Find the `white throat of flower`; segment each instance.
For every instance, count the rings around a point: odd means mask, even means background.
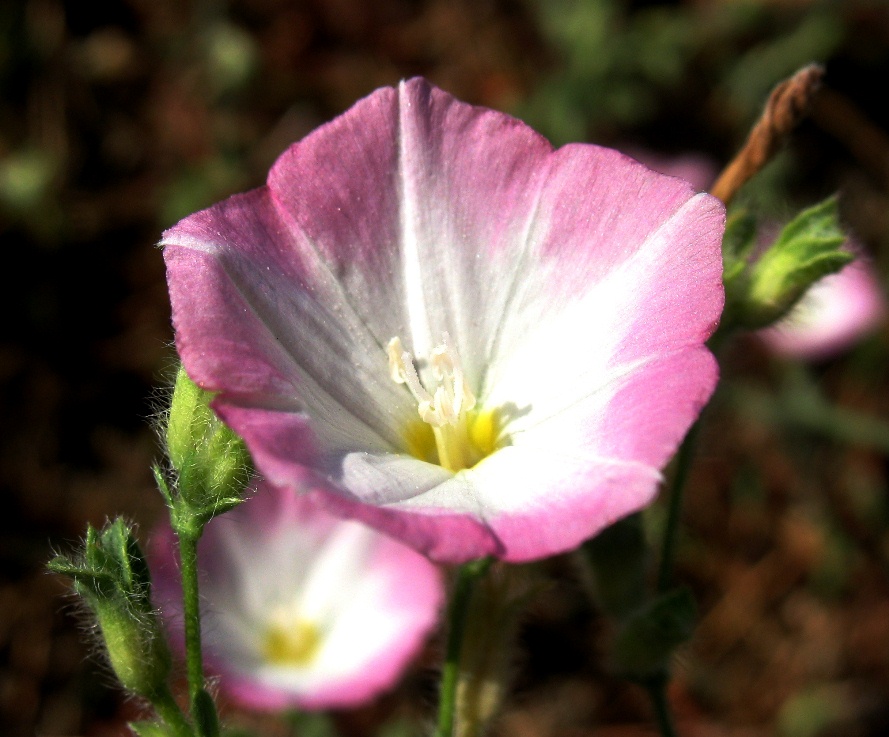
[[[434,386],[424,386],[417,371],[412,354],[404,349],[398,337],[391,338],[387,347],[390,375],[394,382],[406,385],[417,402],[420,419],[432,430],[439,465],[455,472],[471,467],[495,450],[496,423],[492,413],[483,415],[475,410],[476,399],[466,382],[460,357],[447,332],[444,332],[442,344],[433,349],[429,358],[429,367]]]

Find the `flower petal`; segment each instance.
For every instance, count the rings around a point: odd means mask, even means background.
[[[230,199],[215,208],[192,216],[167,234],[165,250],[178,351],[192,378],[207,390],[221,391],[220,404],[247,404],[298,415],[305,411],[319,419],[313,431],[332,447],[357,441],[373,448],[389,448],[398,441],[394,416],[412,411],[411,405],[379,366],[385,366],[384,353],[356,317],[345,309],[343,299],[334,289],[319,297],[322,287],[316,282],[306,285],[277,251],[282,248],[295,260],[301,254],[284,229],[276,239],[268,234],[275,224],[267,200],[257,192]],[[269,244],[261,254],[254,253],[256,243]],[[225,238],[212,240],[212,233],[226,233]]]
[[[380,507],[332,497],[340,512],[361,519],[440,559],[462,561],[474,557],[458,546],[456,535],[446,536],[452,547],[431,547],[421,536],[422,524],[439,524],[434,512],[447,520],[447,512],[482,520],[495,535],[499,546],[486,552],[516,563],[568,551],[618,519],[645,506],[653,498],[661,479],[660,468],[667,462],[713,390],[717,374],[715,360],[707,350],[676,353],[649,363],[643,371],[628,375],[605,391],[515,435],[514,444],[498,451],[473,468],[461,472],[416,495]],[[393,473],[393,482],[408,475],[402,470]],[[456,527],[458,536],[468,534]],[[410,521],[398,518],[410,514]]]

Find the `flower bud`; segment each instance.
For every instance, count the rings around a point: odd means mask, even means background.
[[[250,457],[242,440],[216,417],[210,406],[213,395],[202,389],[190,379],[180,366],[176,381],[165,433],[168,452],[172,464],[178,475],[178,496],[195,515],[205,521],[237,505],[251,473]]]
[[[171,666],[171,656],[155,615],[147,617],[135,611],[120,600],[97,600],[93,606],[112,668],[123,687],[128,691],[150,700],[166,682]]]
[[[150,577],[145,559],[127,523],[120,517],[98,532],[90,525],[82,552],[77,559],[59,555],[48,564],[49,570],[73,577],[75,591],[80,595],[96,617],[103,642],[111,665],[120,682],[127,691],[149,699],[165,686],[171,667],[171,656],[156,612],[150,598]]]
[[[873,266],[854,244],[847,244],[849,252],[856,255],[856,260],[837,273],[826,276],[811,287],[785,317],[770,327],[756,334],[775,355],[793,359],[817,361],[829,358],[849,349],[880,325],[886,317],[887,304],[879,278]]]
[[[839,270],[855,257],[842,248],[845,238],[838,225],[837,203],[834,197],[829,199],[801,213],[783,229],[776,240],[750,267],[741,313],[739,317],[742,327],[756,329],[772,324],[784,316],[813,284],[823,277]]]

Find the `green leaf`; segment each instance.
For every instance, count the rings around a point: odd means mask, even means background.
[[[192,705],[192,711],[195,723],[200,737],[219,737],[220,733],[220,727],[217,709],[214,700],[206,690],[202,689],[197,694]]]
[[[616,637],[613,650],[614,664],[618,671],[640,681],[647,680],[665,671],[676,648],[687,641],[692,634],[697,615],[696,604],[690,591],[685,588],[670,591],[655,599],[627,620]]]
[[[634,514],[615,523],[582,545],[582,551],[590,565],[598,601],[606,613],[619,619],[625,618],[641,607],[645,599],[649,556],[640,514]]]

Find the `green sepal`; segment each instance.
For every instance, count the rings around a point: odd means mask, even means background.
[[[132,722],[127,725],[136,737],[174,737],[174,732],[170,730],[167,726],[161,723],[150,721],[141,721],[137,722]]]
[[[616,636],[613,648],[613,662],[617,671],[634,680],[647,681],[666,672],[673,652],[691,637],[697,617],[697,608],[691,592],[686,588],[679,588],[665,593],[653,600],[626,620]]]
[[[152,612],[148,593],[150,586],[150,573],[143,554],[136,541],[129,526],[123,518],[117,518],[99,532],[92,525],[88,525],[85,542],[80,556],[76,558],[61,555],[53,558],[47,565],[50,571],[73,578],[79,593],[89,599],[112,599],[122,597],[132,606],[141,611]]]
[[[170,518],[172,526],[177,535],[184,535],[198,540],[202,536],[204,527],[214,518],[241,504],[245,498],[239,496],[228,498],[218,499],[205,507],[195,508],[190,506],[179,498],[175,501],[170,513]]]
[[[842,249],[845,237],[840,228],[837,201],[834,196],[802,212],[783,229],[776,240],[751,267],[743,312],[740,316],[742,326],[748,329],[758,329],[772,324],[784,316],[816,281],[841,269],[854,259],[854,254]]]
[[[172,509],[174,502],[174,498],[163,472],[159,465],[155,464],[152,467],[152,471],[156,484],[164,499],[168,507]]]
[[[746,208],[740,207],[731,210],[728,214],[722,244],[723,259],[726,267],[724,277],[724,281],[730,280],[734,274],[746,265],[755,247],[758,227],[756,218]]]
[[[200,528],[212,518],[237,506],[252,473],[250,457],[242,440],[216,416],[211,407],[213,394],[202,389],[189,378],[184,369],[180,367],[176,380],[165,432],[166,443],[169,457],[176,474],[176,482],[173,490],[159,469],[154,471],[157,483],[175,518],[192,527]]]
[[[111,573],[95,568],[84,560],[79,560],[60,555],[53,558],[47,564],[47,568],[52,572],[67,576],[73,579],[75,588],[78,594],[83,597],[89,602],[96,596],[113,596],[116,592],[116,579]]]
[[[188,463],[195,451],[202,443],[205,429],[212,419],[212,411],[209,406],[209,395],[189,378],[183,367],[180,365],[176,377],[170,411],[167,420],[165,436],[168,453],[173,466],[178,472]]]
[[[592,575],[596,598],[605,613],[619,620],[624,619],[641,607],[647,595],[646,582],[650,556],[646,542],[641,515],[637,513],[616,522],[582,545],[581,551],[588,561]]]
[[[722,328],[736,322],[736,316],[744,302],[748,289],[750,257],[756,243],[757,231],[757,221],[745,208],[735,208],[728,213],[722,245],[723,265],[723,283],[725,290],[725,306],[721,322]]]

